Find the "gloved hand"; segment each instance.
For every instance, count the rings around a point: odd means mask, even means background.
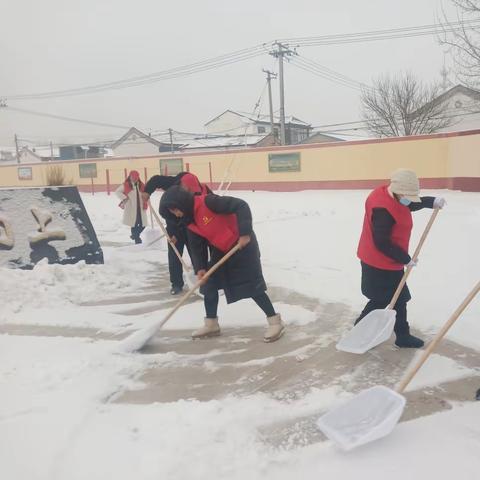
[[[436,208],[442,209],[446,204],[446,200],[442,197],[435,197],[433,204],[433,207]]]
[[[408,264],[406,264],[407,269],[409,267],[413,267],[417,266],[418,262],[418,259],[414,260],[412,258]]]

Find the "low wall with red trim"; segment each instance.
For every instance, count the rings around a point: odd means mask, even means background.
[[[62,165],[67,183],[77,185],[82,192],[111,191],[124,180],[127,172],[134,169],[139,171],[143,180],[166,171],[161,165],[171,165],[196,174],[204,182],[215,188],[222,184],[233,190],[251,190],[294,191],[310,189],[365,189],[374,187],[386,181],[394,169],[409,168],[417,172],[423,188],[446,188],[467,191],[480,191],[480,129],[464,132],[457,132],[407,137],[276,147],[268,147],[205,152],[181,152],[144,157],[131,157],[83,160],[0,166],[0,187],[43,186],[47,184],[47,172],[50,165]],[[284,171],[273,164],[284,154],[294,158],[288,168],[292,171]],[[169,174],[177,173],[166,169]]]

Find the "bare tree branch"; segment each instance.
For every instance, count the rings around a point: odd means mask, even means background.
[[[436,101],[440,91],[439,87],[435,85],[424,85],[410,73],[404,73],[394,77],[386,76],[380,78],[373,82],[373,89],[364,89],[361,94],[362,108],[362,116],[370,132],[379,137],[416,135],[436,132],[453,124],[456,120],[446,112],[449,104]]]
[[[460,31],[452,31],[448,29],[449,20],[443,10],[443,21],[441,22],[442,32],[439,39],[440,43],[448,47],[456,71],[456,75],[459,81],[471,87],[476,88],[480,87],[480,27],[470,25],[466,27],[464,22]],[[467,20],[480,20],[480,0],[450,0],[457,10],[457,20],[463,22]]]

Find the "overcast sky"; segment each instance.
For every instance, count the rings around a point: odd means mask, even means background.
[[[317,1],[297,0],[168,0],[80,0],[0,0],[0,97],[82,87],[143,75],[217,56],[279,38],[316,36],[431,24],[435,22],[443,7],[454,20],[455,15],[449,0],[367,0]],[[266,83],[262,68],[276,69],[275,59],[266,53],[259,57],[179,79],[167,80],[144,86],[64,98],[33,100],[8,100],[8,106],[122,126],[135,126],[148,132],[169,129],[191,132],[203,132],[205,122],[227,109],[252,111]],[[382,73],[408,70],[427,81],[439,81],[445,53],[434,36],[426,36],[356,44],[304,47],[298,49],[299,54],[360,82],[368,83]],[[286,112],[316,126],[359,119],[359,92],[316,76],[287,63],[285,67],[286,97]],[[22,139],[59,142],[78,139],[116,139],[124,133],[122,129],[100,127],[45,118],[0,108],[0,145],[13,145],[14,132]],[[274,81],[274,109],[278,110],[278,85]],[[262,113],[269,113],[266,94],[263,99]]]

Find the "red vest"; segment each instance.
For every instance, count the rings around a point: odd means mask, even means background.
[[[362,233],[360,239],[357,252],[358,257],[365,263],[376,268],[387,270],[399,270],[403,269],[404,265],[396,262],[379,251],[374,244],[372,228],[372,214],[374,208],[385,208],[395,221],[391,233],[391,239],[392,243],[399,246],[406,252],[408,252],[410,236],[413,224],[411,212],[408,207],[402,205],[388,193],[387,186],[381,186],[372,191],[365,202],[365,214]]]
[[[189,224],[187,228],[193,232],[203,237],[212,245],[221,251],[226,253],[232,248],[239,238],[238,226],[237,219],[235,214],[218,214],[211,211],[205,204],[205,196],[196,195],[194,198],[194,209],[193,213],[194,223]]]

